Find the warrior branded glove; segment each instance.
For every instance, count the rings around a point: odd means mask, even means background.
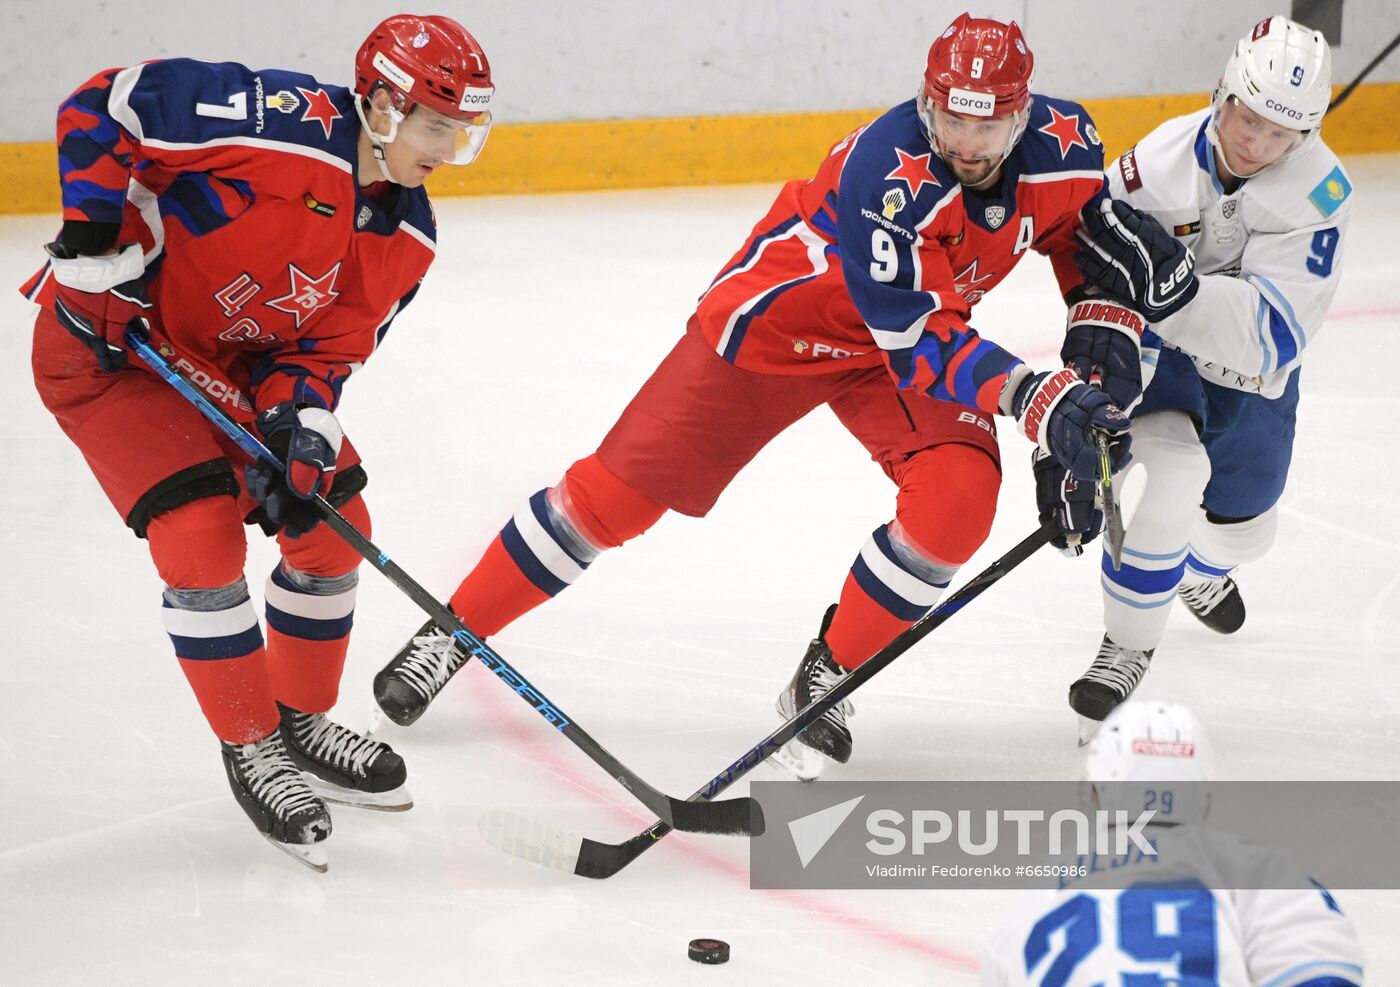
[[[1194,257],[1188,248],[1165,230],[1153,217],[1134,208],[1125,201],[1104,198],[1086,206],[1082,213],[1083,226],[1077,235],[1083,245],[1073,259],[1086,280],[1120,303],[1130,306],[1150,323],[1160,322],[1190,303],[1199,289]]]
[[[290,537],[297,538],[311,530],[321,518],[309,501],[314,497],[328,495],[333,481],[337,457],[343,441],[343,432],[335,416],[327,410],[311,407],[297,408],[290,402],[284,402],[259,413],[257,425],[268,447],[285,465],[285,474],[265,462],[256,462],[244,468],[247,490],[262,506],[270,522],[281,526]]]
[[[1142,393],[1141,342],[1144,326],[1142,318],[1130,309],[1105,299],[1086,299],[1071,306],[1067,316],[1068,329],[1060,354],[1067,366],[1075,370],[1083,381],[1099,386],[1120,409],[1128,409]]]
[[[121,340],[129,322],[144,316],[152,308],[140,279],[144,269],[142,248],[137,244],[128,245],[115,254],[102,256],[79,255],[72,247],[58,241],[46,245],[55,282],[54,315],[64,328],[93,352],[100,368],[109,374],[126,369],[129,359]]]
[[[1033,472],[1035,480],[1037,506],[1042,523],[1053,519],[1061,532],[1051,541],[1065,556],[1074,557],[1083,554],[1083,546],[1097,537],[1103,527],[1104,515],[1096,504],[1096,484],[1076,479],[1052,456],[1037,448],[1032,455]]]
[[[1059,371],[1030,374],[1020,380],[1011,403],[1011,411],[1021,431],[1042,451],[1051,455],[1078,480],[1094,483],[1100,477],[1096,432],[1108,436],[1111,472],[1116,473],[1131,460],[1129,420],[1102,391],[1079,380],[1076,371],[1067,368]]]

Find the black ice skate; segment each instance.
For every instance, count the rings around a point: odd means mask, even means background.
[[[401,727],[411,725],[418,719],[449,680],[469,660],[470,655],[462,651],[451,636],[441,632],[430,619],[374,678],[373,689],[376,702],[386,716]]]
[[[773,757],[774,761],[803,780],[810,781],[820,777],[828,760],[845,764],[852,754],[852,737],[846,723],[846,717],[854,712],[852,704],[847,700],[836,705],[807,727]],[[822,697],[849,673],[835,662],[824,639],[836,610],[835,604],[826,611],[818,636],[811,641],[791,681],[778,697],[776,710],[786,719],[791,719],[799,711]]]
[[[323,843],[331,833],[331,819],[325,804],[313,792],[286,750],[280,729],[262,740],[248,744],[221,743],[223,761],[233,794],[249,818],[272,844],[321,873],[328,869],[328,860]]]
[[[388,811],[405,811],[413,806],[412,798],[403,787],[406,777],[404,761],[387,744],[362,736],[332,721],[323,713],[305,714],[278,703],[282,718],[281,731],[290,760],[309,776],[311,787],[326,801]]]
[[[1178,594],[1187,607],[1201,622],[1214,631],[1223,634],[1233,634],[1243,625],[1246,615],[1242,597],[1234,580],[1228,576],[1197,583],[1182,583],[1178,590]]]
[[[1093,737],[1102,721],[1120,704],[1128,699],[1146,674],[1154,649],[1142,650],[1127,649],[1118,645],[1105,634],[1097,656],[1089,669],[1069,689],[1069,704],[1081,716],[1079,745],[1083,746]]]

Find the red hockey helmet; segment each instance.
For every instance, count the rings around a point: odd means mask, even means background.
[[[1014,21],[1008,24],[988,19],[975,19],[963,12],[930,47],[922,91],[923,101],[951,112],[977,117],[999,117],[1019,112],[1028,104],[1035,60],[1019,27]]]
[[[981,189],[996,179],[1001,164],[1012,151],[1026,128],[1030,112],[1030,85],[1035,61],[1017,24],[974,18],[963,12],[932,45],[916,107],[933,151],[949,163],[961,184]]]
[[[491,124],[492,85],[489,64],[479,42],[457,22],[445,16],[399,14],[385,20],[374,29],[361,46],[356,57],[357,113],[375,145],[375,153],[387,179],[388,173],[382,146],[400,138],[426,154],[459,165],[473,162],[484,144]],[[391,94],[389,133],[377,134],[369,126],[364,113],[376,90],[385,89]],[[417,106],[431,112],[411,115]]]

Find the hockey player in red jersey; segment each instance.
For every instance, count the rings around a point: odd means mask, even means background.
[[[380,23],[356,55],[354,89],[326,85],[299,73],[173,58],[100,72],[60,106],[57,135],[65,222],[44,267],[23,289],[38,305],[32,364],[38,391],[130,529],[147,543],[165,588],[162,613],[176,656],[221,747],[231,789],[249,817],[276,844],[322,870],[331,822],[324,799],[385,808],[409,808],[403,760],[386,745],[358,735],[324,716],[336,701],[353,614],[359,556],[316,519],[308,499],[320,493],[366,533],[365,470],[334,416],[344,380],[367,359],[417,289],[435,253],[435,223],[423,182],[442,163],[467,164],[478,154],[490,124],[491,77],[483,49],[462,26],[446,17],[399,15]],[[250,461],[179,394],[128,354],[122,335],[134,318],[175,365],[235,417],[255,427],[288,465],[287,477]],[[276,532],[283,557],[267,582],[265,641],[244,579],[246,521]]]
[[[1035,373],[1013,354],[969,327],[970,308],[1030,250],[1049,255],[1065,293],[1080,284],[1072,259],[1079,209],[1104,189],[1102,146],[1084,109],[1077,104],[1029,93],[1033,59],[1018,26],[963,15],[932,46],[920,94],[836,143],[812,180],[791,182],[704,293],[683,337],[632,401],[596,452],[574,464],[556,486],[539,492],[510,520],[451,598],[452,609],[479,635],[491,635],[571,584],[600,553],[644,532],[668,510],[703,517],[738,471],[772,438],[820,404],[827,404],[897,486],[895,518],[877,527],[852,565],[840,594],[778,703],[785,717],[813,701],[929,610],[990,530],[1001,476],[992,417],[1005,414],[1041,449],[1062,487],[1067,468],[1082,481],[1097,477],[1093,431],[1111,432],[1118,461],[1126,459],[1126,421],[1104,391],[1089,387],[1071,370]],[[375,697],[390,719],[412,723],[467,657],[430,621],[375,678]],[[1100,304],[1070,327],[1070,338],[1084,353],[1128,349],[1135,370],[1140,319]],[[844,763],[852,751],[844,711],[836,707],[799,737],[807,748]],[[1128,370],[1114,378],[1119,404],[1135,397]],[[1093,514],[1075,505],[1087,533]]]

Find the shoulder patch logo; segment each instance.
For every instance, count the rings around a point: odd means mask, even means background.
[[[1135,146],[1122,155],[1119,160],[1120,172],[1124,182],[1125,190],[1129,192],[1137,191],[1142,188],[1142,181],[1140,173],[1135,157]]]
[[[883,207],[882,214],[886,219],[892,219],[906,204],[906,198],[904,192],[896,187],[887,191],[882,200]]]
[[[1353,188],[1338,165],[1311,191],[1308,198],[1324,217],[1330,217],[1351,194]]]
[[[1056,139],[1062,159],[1066,158],[1071,148],[1077,146],[1086,150],[1088,146],[1080,133],[1079,123],[1080,119],[1078,114],[1063,115],[1054,106],[1047,107],[1052,117],[1051,122],[1037,129],[1041,132]]]

